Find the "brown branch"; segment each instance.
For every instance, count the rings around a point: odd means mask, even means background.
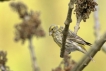
[[[32,61],[33,71],[40,71],[38,66],[37,63],[35,53],[34,48],[32,44],[32,38],[29,38],[29,48]]]
[[[65,45],[68,31],[69,27],[69,26],[72,21],[71,17],[73,8],[74,8],[74,2],[75,4],[76,0],[70,0],[68,11],[67,17],[65,23],[64,21],[65,27],[63,33],[62,43],[61,54],[60,52],[60,57],[64,57],[65,49]]]
[[[96,40],[94,44],[92,45],[90,50],[89,51],[81,60],[72,70],[69,71],[81,71],[88,65],[91,60],[88,56],[89,55],[92,57],[94,57],[98,51],[100,51],[101,48],[106,41],[105,38],[106,40],[106,31],[105,33],[100,39]]]

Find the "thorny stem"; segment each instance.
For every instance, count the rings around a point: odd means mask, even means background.
[[[100,51],[101,48],[106,41],[105,39],[106,37],[106,31],[105,33],[100,39],[96,40],[94,44],[92,45],[90,50],[89,51],[81,60],[76,66],[75,64],[75,67],[71,70],[69,71],[81,71],[89,64],[91,60],[88,56],[89,55],[92,57],[94,57],[98,51]]]
[[[32,44],[32,38],[29,38],[29,48],[32,61],[33,71],[40,71],[38,66],[37,63],[35,53],[34,48]]]
[[[63,58],[64,57],[65,49],[65,45],[68,31],[69,27],[69,26],[72,21],[71,17],[73,8],[74,6],[74,2],[75,4],[76,0],[70,0],[68,11],[67,17],[65,23],[64,21],[65,27],[63,32],[62,45],[60,56],[61,57]]]

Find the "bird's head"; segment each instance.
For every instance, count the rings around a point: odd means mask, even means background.
[[[51,25],[49,28],[49,34],[50,36],[54,34],[53,33],[57,32],[58,30],[58,26],[56,25]]]

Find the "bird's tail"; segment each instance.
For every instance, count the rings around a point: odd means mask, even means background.
[[[77,46],[78,50],[87,55],[92,61],[94,61],[92,57],[90,56],[92,55],[87,54],[87,53],[87,52],[84,45],[78,44],[80,46]],[[91,44],[87,42],[88,45],[92,45]]]
[[[90,43],[85,41],[86,45],[90,45],[89,46],[93,44]]]
[[[87,54],[87,55],[92,61],[94,61],[92,57],[90,57],[92,56],[88,54],[87,53],[86,49],[84,47],[83,45],[81,50],[78,50],[85,54]]]

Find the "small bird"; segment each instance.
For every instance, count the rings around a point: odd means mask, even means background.
[[[74,51],[79,51],[85,54],[87,53],[86,48],[85,50],[84,45],[89,45],[87,46],[93,45],[91,43],[87,42],[83,39],[70,30],[69,29],[68,33],[65,46],[65,49],[68,53],[69,54]],[[64,27],[60,26],[60,27],[56,25],[51,25],[49,28],[49,35],[53,37],[54,40],[61,49],[62,47],[62,40]],[[92,59],[91,55],[90,57],[89,55],[90,59]]]

